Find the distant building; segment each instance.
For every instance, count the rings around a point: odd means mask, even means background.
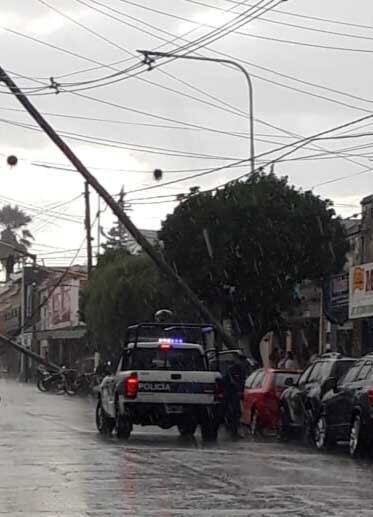
[[[54,268],[43,282],[38,286],[40,312],[40,316],[35,337],[39,344],[40,353],[43,357],[47,357],[52,362],[62,365],[70,366],[88,352],[87,347],[86,325],[80,320],[79,305],[80,292],[87,283],[87,273],[80,268],[72,268],[68,271]]]

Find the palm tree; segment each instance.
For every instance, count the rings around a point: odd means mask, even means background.
[[[0,228],[3,228],[0,234],[0,261],[6,268],[8,278],[13,269],[15,263],[19,258],[22,252],[26,252],[31,245],[31,241],[33,237],[32,233],[26,227],[32,222],[32,218],[16,205],[13,207],[10,205],[5,205],[0,210]],[[20,253],[16,253],[18,249]]]

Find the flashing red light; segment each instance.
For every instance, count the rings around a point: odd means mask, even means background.
[[[129,377],[125,379],[124,384],[124,393],[125,397],[131,399],[135,399],[137,396],[139,384],[139,381],[136,373],[132,373]]]
[[[171,344],[167,343],[161,343],[159,348],[162,352],[166,352],[170,351],[171,347]]]
[[[369,388],[368,395],[368,402],[370,406],[373,406],[373,388],[371,388],[370,390]]]

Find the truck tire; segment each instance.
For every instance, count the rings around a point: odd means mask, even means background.
[[[119,439],[129,439],[130,436],[133,428],[132,423],[127,416],[120,415],[118,409],[116,412],[116,418],[115,422],[116,434]]]
[[[217,440],[219,424],[212,413],[211,415],[209,411],[205,411],[202,415],[201,421],[200,423],[202,439],[206,442],[214,442]]]
[[[186,418],[177,425],[180,435],[184,437],[193,436],[195,433],[197,426],[197,424],[195,420],[191,417],[188,418],[190,419]]]
[[[97,403],[96,410],[96,426],[98,431],[103,435],[107,435],[111,434],[115,426],[115,422],[113,418],[108,417],[103,408],[102,403],[100,398]]]

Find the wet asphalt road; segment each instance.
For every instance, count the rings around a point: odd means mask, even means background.
[[[175,431],[165,431],[155,428],[136,428],[128,444],[113,438],[102,438],[96,433],[94,423],[94,401],[41,393],[33,386],[27,386],[0,379],[0,514],[17,517],[146,516],[158,517],[179,516],[211,517],[216,516],[332,516],[344,517],[373,516],[373,460],[358,462],[351,460],[343,448],[331,454],[319,454],[300,445],[279,443],[275,440],[253,441],[248,439],[233,443],[223,434],[215,446],[203,447],[199,437],[192,443],[182,442]]]

